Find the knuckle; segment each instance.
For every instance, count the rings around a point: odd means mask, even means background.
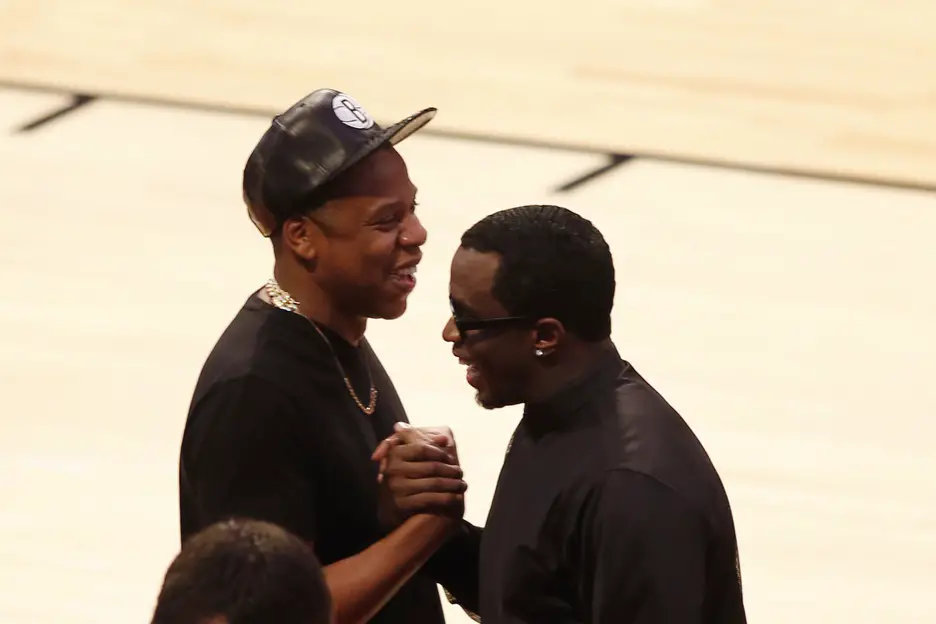
[[[436,460],[438,457],[438,453],[436,448],[429,444],[425,443],[420,443],[419,447],[420,449],[420,456],[424,459]]]

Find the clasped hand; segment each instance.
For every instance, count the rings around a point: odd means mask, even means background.
[[[467,488],[459,462],[454,437],[450,429],[446,427],[428,428],[417,428],[404,423],[396,423],[394,434],[382,441],[372,455],[372,459],[379,462],[378,480],[380,484],[381,496],[380,506],[381,520],[387,525],[396,526],[410,516],[419,513],[430,513],[460,519],[464,512],[464,493]]]

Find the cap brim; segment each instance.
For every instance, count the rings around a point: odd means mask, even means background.
[[[391,145],[395,145],[402,141],[429,123],[436,115],[438,109],[430,107],[410,116],[387,129],[388,138],[387,139]]]
[[[325,182],[333,179],[384,145],[396,145],[428,124],[436,116],[437,108],[430,107],[422,110],[406,118],[383,130],[362,147],[331,174]]]

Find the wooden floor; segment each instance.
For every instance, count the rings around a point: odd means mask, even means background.
[[[439,106],[438,129],[596,147],[627,153],[665,155],[936,186],[936,4],[929,0],[863,0],[859,2],[800,0],[586,0],[553,9],[527,1],[480,0],[465,6],[428,0],[403,0],[390,5],[372,0],[337,5],[291,0],[6,0],[0,3],[0,80],[66,85],[79,89],[277,110],[305,94],[311,85],[327,85],[349,91],[389,118],[424,104]]]
[[[704,442],[726,483],[736,516],[751,624],[930,624],[936,620],[936,486],[934,369],[936,301],[936,194],[798,178],[638,158],[563,193],[555,189],[606,164],[602,154],[417,134],[403,145],[431,236],[409,313],[397,322],[372,324],[369,333],[416,423],[453,425],[471,485],[468,516],[482,524],[517,409],[486,412],[477,407],[439,333],[447,313],[447,264],[463,229],[492,210],[525,203],[557,202],[592,218],[612,244],[619,276],[613,335],[621,351],[680,410]],[[335,8],[318,17],[306,2],[5,1],[0,3],[0,79],[242,108],[279,109],[321,84],[347,88],[380,119],[439,104],[438,127],[454,131],[649,152],[917,183],[936,184],[936,113],[932,3],[871,1],[834,10],[803,2],[587,2],[574,20],[517,3],[458,15],[427,3],[405,2],[394,14]],[[243,162],[267,123],[266,117],[101,99],[28,132],[17,130],[70,103],[68,94],[0,87],[0,281],[0,530],[0,623],[11,624],[145,622],[177,540],[176,460],[185,413],[199,367],[219,334],[245,298],[269,276],[272,253],[248,221],[238,190]],[[469,621],[453,607],[451,624]]]

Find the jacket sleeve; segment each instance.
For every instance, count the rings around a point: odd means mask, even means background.
[[[480,546],[483,529],[463,521],[459,532],[437,551],[427,565],[427,569],[432,576],[444,589],[450,603],[460,605],[464,611],[476,621],[480,621],[477,615],[479,608],[479,568]]]

